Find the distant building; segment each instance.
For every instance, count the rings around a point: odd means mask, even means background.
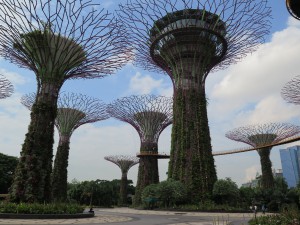
[[[288,184],[289,188],[294,187],[296,187],[299,182],[300,176],[300,146],[295,146],[285,149],[280,149],[280,155],[282,167],[283,176]]]
[[[260,182],[261,176],[258,172],[256,175],[256,178],[249,181],[246,183],[244,183],[240,186],[245,187],[249,187],[254,188],[260,186]],[[274,178],[279,177],[283,177],[282,169],[273,169],[273,174]]]

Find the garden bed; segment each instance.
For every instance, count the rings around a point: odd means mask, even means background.
[[[90,213],[88,212],[86,213],[67,214],[28,214],[10,213],[0,213],[0,218],[19,219],[65,219],[84,218],[89,218],[94,217],[94,213]]]

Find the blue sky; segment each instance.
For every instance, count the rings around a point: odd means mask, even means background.
[[[213,73],[208,76],[206,87],[209,100],[208,110],[213,150],[218,151],[234,149],[246,145],[227,139],[224,134],[231,129],[244,125],[272,122],[288,122],[300,125],[300,106],[285,103],[280,95],[280,91],[284,84],[299,74],[300,30],[300,21],[293,20],[287,13],[284,0],[269,0],[273,11],[271,34],[266,37],[266,42],[254,53],[235,65],[231,66],[225,70]],[[69,167],[69,180],[76,179],[80,180],[103,179],[111,180],[121,178],[120,169],[110,162],[104,160],[104,156],[121,154],[134,155],[139,151],[139,138],[137,132],[129,125],[111,118],[105,121],[81,126],[74,133],[71,139],[71,143]],[[101,79],[85,80],[81,79],[66,81],[61,91],[78,92],[101,99],[107,103],[118,98],[134,94],[154,94],[172,96],[172,84],[169,77],[163,74],[157,74],[146,71],[129,64],[114,74]],[[29,112],[20,102],[20,98],[23,94],[36,91],[35,77],[31,71],[22,69],[0,58],[0,73],[6,76],[13,84],[16,92],[9,98],[0,100],[0,141],[1,145],[0,152],[11,155],[19,156],[21,148],[29,122]],[[219,178],[231,177],[239,185],[254,177],[256,173],[260,171],[259,158],[257,152],[249,152],[232,155],[214,157]],[[161,135],[159,141],[159,152],[170,152],[170,143],[171,125]],[[278,149],[294,145],[292,144],[273,148],[271,155],[274,168],[279,169],[281,167]],[[166,179],[168,160],[164,159],[159,161],[160,180]],[[112,12],[122,0],[105,1],[98,1],[108,10]],[[129,170],[128,178],[136,181],[138,165]],[[55,154],[58,137],[56,131]]]

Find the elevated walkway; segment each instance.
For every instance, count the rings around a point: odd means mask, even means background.
[[[144,152],[139,152],[135,155],[140,158],[142,157],[146,157],[149,156],[158,158],[159,159],[165,159],[170,158],[170,155],[166,153],[162,152],[148,151],[142,151]]]
[[[282,140],[282,141],[271,144],[254,147],[248,147],[238,149],[223,151],[214,151],[212,152],[213,156],[225,155],[239,153],[251,151],[261,149],[261,148],[272,147],[277,146],[294,142],[300,140],[300,135],[298,136],[293,136],[293,137]]]

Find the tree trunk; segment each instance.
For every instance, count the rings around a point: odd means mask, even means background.
[[[122,206],[127,205],[127,171],[122,171],[122,176],[120,186],[120,197],[119,204]]]
[[[262,174],[261,181],[261,186],[263,189],[267,189],[275,187],[274,186],[274,179],[272,169],[272,163],[270,159],[270,152],[272,148],[273,147],[266,147],[268,148],[263,148],[258,150],[258,151],[260,158]]]
[[[53,201],[60,202],[65,202],[67,199],[67,185],[68,169],[67,171],[69,154],[70,137],[69,135],[65,135],[60,137],[59,143],[56,154],[52,176],[52,197]]]
[[[173,121],[171,145],[171,152],[169,166],[168,176],[173,179],[178,180],[185,184],[189,192],[190,200],[197,202],[210,197],[214,184],[217,179],[212,152],[210,135],[208,121],[205,92],[204,88],[196,88],[196,84],[195,87],[187,89],[183,87],[176,88],[174,95],[173,112]]]
[[[10,189],[10,200],[16,202],[44,202],[50,200],[50,176],[52,168],[52,164],[54,136],[54,123],[57,111],[57,97],[59,88],[57,88],[51,84],[43,84],[40,93],[38,93],[36,101],[32,106],[31,121],[29,125],[28,132],[25,137],[18,165],[15,172],[13,183]]]
[[[142,143],[140,152],[147,152],[151,153],[145,156],[141,156],[139,164],[137,183],[135,192],[134,201],[134,206],[138,206],[142,204],[142,200],[141,197],[143,189],[147,186],[151,184],[155,184],[159,182],[158,163],[157,156],[155,155],[150,155],[154,153],[158,154],[158,147],[157,143]]]

